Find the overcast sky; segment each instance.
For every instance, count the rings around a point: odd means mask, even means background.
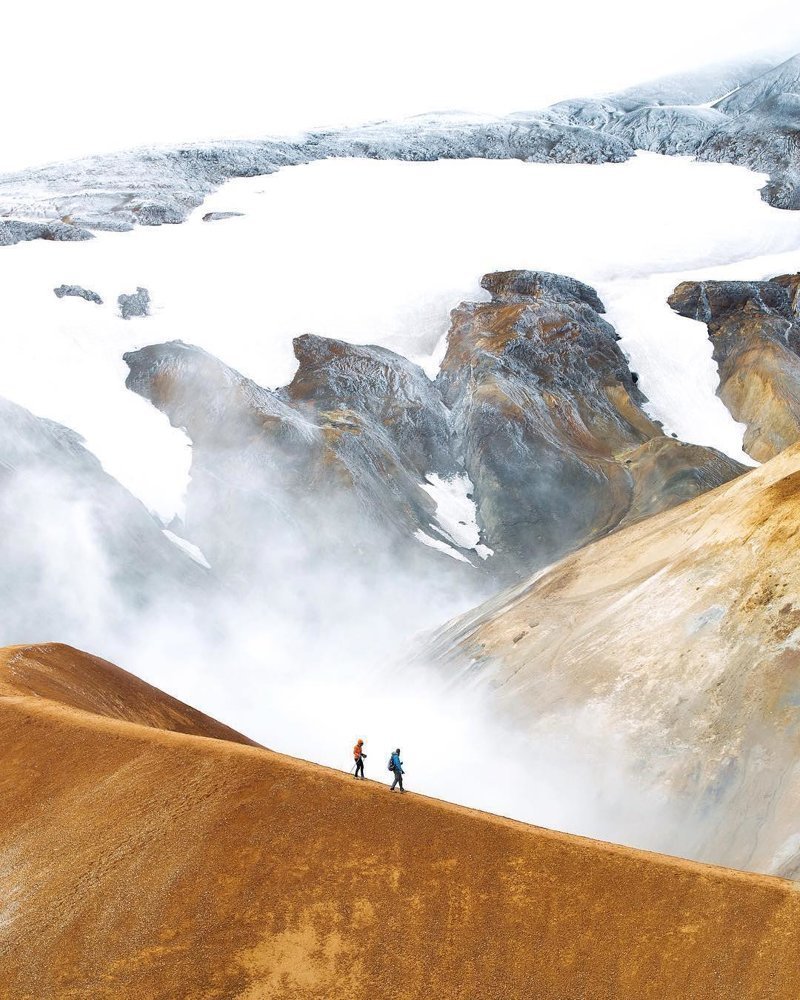
[[[132,0],[117,4],[102,0],[48,0],[6,5],[0,75],[4,96],[0,170],[143,143],[289,132],[307,127],[451,109],[499,112],[534,108],[566,97],[612,90],[658,76],[761,52],[784,57],[800,49],[800,5],[793,0],[677,0],[652,5],[636,0],[530,2],[453,0],[406,0],[402,4],[360,0],[263,2],[255,0]]]

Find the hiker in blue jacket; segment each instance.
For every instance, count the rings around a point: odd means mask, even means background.
[[[388,768],[394,772],[394,780],[390,788],[391,792],[399,784],[400,791],[404,792],[402,776],[404,773],[400,756],[400,748],[397,748],[391,756]]]

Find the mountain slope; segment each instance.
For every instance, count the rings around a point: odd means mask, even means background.
[[[549,108],[498,117],[463,114],[427,114],[396,121],[379,121],[356,127],[305,133],[297,137],[191,143],[172,148],[144,148],[89,157],[0,176],[0,247],[31,239],[82,240],[92,238],[92,230],[128,230],[134,227],[181,223],[212,192],[232,178],[268,175],[284,168],[326,159],[349,157],[407,161],[478,158],[547,163],[620,163],[632,157],[639,148],[671,154],[696,153],[701,159],[738,163],[772,175],[761,196],[777,208],[800,209],[797,110],[799,55],[778,66],[767,70],[758,62],[648,83],[605,97],[562,101]],[[708,100],[720,98],[712,108]]]
[[[464,302],[452,311],[443,368],[434,384],[418,366],[389,350],[307,335],[293,341],[299,367],[290,385],[271,392],[197,348],[175,341],[126,353],[127,385],[167,414],[173,426],[184,428],[193,443],[192,474],[187,496],[187,526],[215,569],[241,560],[242,524],[251,540],[246,556],[262,565],[272,537],[297,532],[292,552],[365,553],[392,551],[400,561],[473,582],[475,570],[512,580],[627,522],[677,504],[740,474],[745,467],[714,450],[673,440],[643,412],[646,403],[594,289],[570,277],[538,271],[515,270],[484,275],[481,286],[492,294],[492,302]],[[443,494],[460,495],[461,511],[454,523],[441,514]]]
[[[79,710],[54,698],[1,694],[0,707],[4,736],[0,750],[0,913],[0,995],[8,1000],[108,998],[345,998],[454,997],[643,998],[790,999],[800,990],[800,895],[786,882],[710,868],[550,832],[411,795],[391,795],[386,788],[255,748],[156,729]],[[69,674],[101,689],[106,675],[92,659],[77,653]],[[44,654],[35,648],[23,655],[35,661]],[[165,697],[149,688],[153,706]],[[138,712],[149,699],[142,687]]]
[[[152,687],[140,679],[105,660],[58,643],[0,648],[0,697],[35,697],[113,720],[125,721],[158,729],[256,746],[257,744],[226,726]]]
[[[109,627],[124,628],[134,606],[140,611],[155,608],[166,595],[177,590],[196,600],[207,586],[207,575],[188,555],[173,544],[144,505],[108,474],[77,433],[51,420],[44,419],[0,397],[0,631],[8,643],[45,631],[73,639],[80,631],[79,621],[95,616]]]
[[[431,657],[470,665],[470,677],[481,676],[508,713],[529,730],[547,723],[552,734],[567,742],[587,738],[575,718],[598,724],[601,735],[596,754],[615,755],[621,745],[639,784],[672,801],[677,818],[670,828],[669,850],[738,867],[794,875],[800,873],[800,838],[797,831],[796,803],[800,790],[800,564],[800,448],[795,446],[760,468],[700,498],[594,543],[452,624],[436,637]]]

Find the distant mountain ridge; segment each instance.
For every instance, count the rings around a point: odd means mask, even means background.
[[[610,163],[626,161],[640,148],[670,155],[693,155],[703,160],[736,163],[771,176],[761,196],[775,208],[800,209],[800,128],[798,116],[800,58],[800,54],[773,68],[759,61],[656,81],[605,97],[562,101],[549,108],[499,117],[458,114],[429,114],[395,122],[377,122],[351,128],[311,131],[297,138],[270,137],[259,140],[231,140],[103,154],[0,176],[0,247],[30,239],[71,240],[91,238],[93,230],[127,230],[133,227],[180,223],[214,190],[231,178],[267,175],[289,166],[342,157],[424,161],[478,157],[548,163]]]

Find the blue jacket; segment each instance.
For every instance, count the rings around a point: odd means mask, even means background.
[[[396,773],[398,770],[401,774],[404,773],[402,766],[402,762],[399,757],[398,753],[392,753],[392,759]]]

